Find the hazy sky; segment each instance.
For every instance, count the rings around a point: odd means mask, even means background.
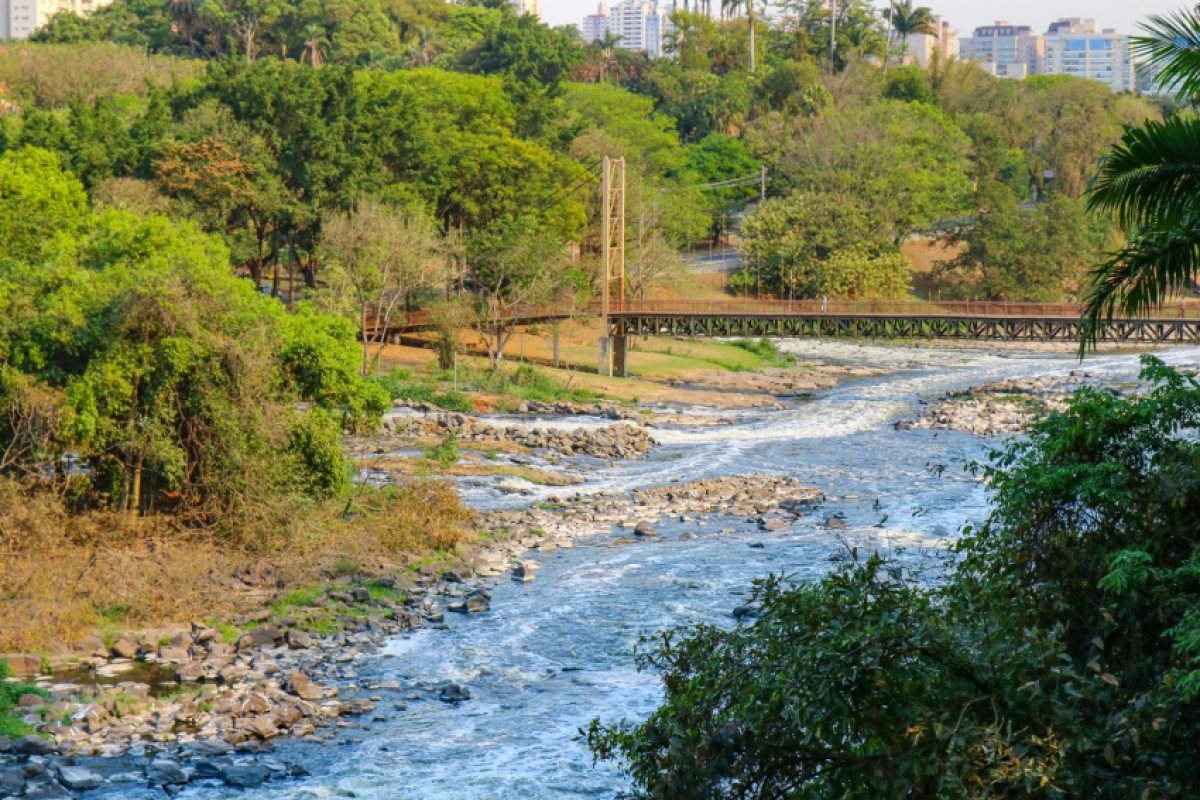
[[[1027,24],[1043,34],[1051,22],[1060,17],[1081,17],[1096,18],[1102,28],[1115,28],[1124,33],[1135,33],[1137,24],[1148,14],[1165,12],[1190,5],[1190,0],[987,0],[917,0],[916,5],[927,5],[936,13],[941,13],[957,30],[960,36],[968,36],[976,26],[989,24],[1002,19],[1014,24]],[[552,25],[571,23],[579,24],[584,15],[595,13],[597,0],[543,0],[543,20]],[[887,2],[876,0],[875,5],[886,8]],[[609,0],[611,6],[617,0]],[[661,4],[671,0],[659,0]]]

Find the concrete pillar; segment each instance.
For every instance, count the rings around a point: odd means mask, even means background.
[[[627,338],[623,335],[612,337],[612,375],[619,377],[628,377],[627,364]]]
[[[553,368],[559,368],[560,364],[560,324],[557,320],[553,322]]]
[[[602,376],[612,376],[613,372],[613,364],[612,339],[605,337],[598,338],[598,374]]]

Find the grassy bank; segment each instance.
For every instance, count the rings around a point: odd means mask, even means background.
[[[6,480],[0,483],[0,530],[4,531],[5,569],[0,572],[0,652],[60,653],[61,647],[93,632],[107,638],[127,630],[246,612],[262,607],[282,593],[348,574],[381,574],[400,571],[419,558],[439,558],[451,564],[460,558],[457,550],[473,541],[472,512],[463,506],[450,483],[435,479],[409,479],[385,490],[362,488],[349,498],[320,504],[287,497],[245,524],[260,527],[254,536],[219,534],[196,520],[95,511],[75,515],[64,498]]]
[[[587,402],[599,399],[652,403],[673,401],[686,403],[724,405],[731,399],[709,392],[669,388],[656,385],[711,372],[751,372],[765,367],[794,365],[770,340],[744,340],[724,343],[641,336],[631,342],[628,358],[629,379],[597,375],[595,335],[599,332],[583,326],[570,337],[564,333],[560,340],[560,368],[553,367],[553,338],[544,326],[531,326],[506,350],[506,360],[492,371],[479,346],[473,346],[459,359],[458,372],[438,370],[431,351],[422,347],[420,338],[411,338],[409,346],[389,345],[384,349],[378,381],[393,398],[425,402],[456,412],[511,412],[523,401],[554,402],[558,401]]]

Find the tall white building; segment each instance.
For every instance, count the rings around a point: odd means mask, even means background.
[[[531,14],[540,19],[542,12],[542,4],[541,0],[509,0],[517,15]]]
[[[82,16],[88,15],[101,6],[109,4],[112,0],[0,0],[0,39],[24,39],[48,21],[52,16],[60,11],[72,11]]]
[[[1129,36],[1116,33],[1116,29],[1099,29],[1095,19],[1063,18],[1051,24],[1045,38],[1044,74],[1066,74],[1098,81],[1106,84],[1115,92],[1136,90],[1136,77]]]
[[[603,37],[606,30],[621,37],[617,47],[634,51],[644,51],[652,58],[662,57],[663,38],[670,28],[669,11],[653,0],[623,0],[609,9],[601,2],[597,14],[585,17],[581,28],[583,37],[589,42]]]
[[[907,47],[910,57],[923,69],[928,67],[935,51],[939,51],[943,57],[957,56],[959,52],[957,33],[949,23],[940,15],[935,14],[933,27],[937,36],[921,33],[910,35],[907,40]]]

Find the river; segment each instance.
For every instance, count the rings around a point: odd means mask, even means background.
[[[1065,374],[1075,369],[1126,380],[1137,371],[1136,355],[1091,357],[1082,367],[1070,357],[972,351],[888,349],[829,343],[787,342],[784,349],[832,362],[903,365],[893,374],[852,381],[786,411],[729,412],[734,424],[706,429],[658,429],[654,434],[665,445],[648,458],[596,473],[580,492],[617,491],[671,481],[756,472],[787,473],[840,498],[781,533],[762,533],[741,518],[710,521],[706,527],[663,520],[657,538],[636,540],[624,532],[577,540],[573,548],[534,557],[543,563],[532,584],[501,582],[492,592],[492,611],[475,616],[448,615],[449,630],[426,630],[390,641],[383,655],[364,661],[358,671],[364,681],[399,680],[405,690],[365,692],[379,697],[377,719],[344,734],[363,741],[346,745],[281,743],[279,756],[303,762],[313,775],[251,791],[191,785],[180,797],[315,798],[355,797],[376,800],[556,800],[560,798],[612,797],[626,785],[612,765],[595,765],[576,732],[596,716],[608,721],[642,717],[653,708],[660,693],[654,675],[636,672],[631,651],[640,634],[705,620],[732,625],[731,608],[742,603],[752,580],[774,571],[813,578],[829,568],[836,535],[815,525],[830,512],[843,511],[851,529],[844,534],[862,547],[942,548],[961,527],[986,514],[984,487],[962,467],[995,443],[964,434],[893,430],[892,422],[916,414],[918,402],[947,390],[1002,378]],[[470,688],[472,700],[458,705],[443,704],[411,686],[453,680]],[[480,506],[530,502],[563,489],[539,489],[535,497],[516,498],[477,488],[467,493],[469,501]],[[1195,363],[1200,351],[1185,348],[1165,353],[1169,363]],[[699,534],[695,540],[679,541],[684,530]]]

